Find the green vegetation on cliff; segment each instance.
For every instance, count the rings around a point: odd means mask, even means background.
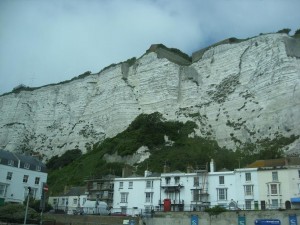
[[[88,178],[99,177],[109,174],[121,176],[124,163],[119,162],[111,163],[106,162],[103,157],[106,154],[112,155],[116,153],[120,156],[128,156],[132,155],[142,146],[147,146],[151,155],[148,159],[138,165],[137,170],[137,174],[142,174],[146,168],[153,172],[162,172],[165,163],[170,167],[170,171],[178,170],[185,171],[188,165],[194,168],[205,166],[213,158],[215,161],[218,169],[226,168],[231,170],[240,166],[242,167],[258,159],[262,159],[279,158],[283,156],[282,147],[294,141],[299,137],[293,136],[289,138],[278,136],[275,140],[267,139],[259,141],[255,144],[245,144],[235,151],[220,147],[215,140],[207,139],[199,137],[188,137],[197,126],[194,122],[189,121],[185,123],[174,121],[166,121],[159,112],[147,115],[142,114],[137,117],[124,132],[120,133],[112,138],[107,138],[104,142],[95,144],[91,151],[83,155],[77,150],[66,151],[61,157],[55,156],[47,162],[47,166],[49,170],[48,181],[50,189],[50,194],[57,194],[63,191],[65,186],[84,185],[84,180]],[[165,140],[166,136],[173,144],[167,144]]]

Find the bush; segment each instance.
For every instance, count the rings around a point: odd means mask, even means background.
[[[296,30],[294,35],[300,35],[300,29],[299,29],[297,30]]]
[[[10,203],[0,207],[0,221],[4,221],[8,222],[17,223],[23,222],[25,214],[25,206],[21,204],[14,204]],[[39,219],[39,215],[34,209],[30,208],[28,208],[27,217],[28,221],[36,220]]]
[[[288,33],[292,30],[289,28],[285,28],[276,32],[279,33],[283,33],[290,34]]]

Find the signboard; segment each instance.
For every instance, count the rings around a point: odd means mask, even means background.
[[[289,225],[298,225],[297,220],[297,216],[295,215],[289,215]]]
[[[256,220],[255,221],[255,225],[281,225],[281,224],[280,220],[276,219],[258,219]]]
[[[198,215],[192,215],[191,218],[191,225],[198,225]]]
[[[238,216],[238,225],[246,225],[246,220],[245,216]]]

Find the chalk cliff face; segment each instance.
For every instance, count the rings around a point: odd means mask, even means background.
[[[40,153],[46,158],[62,153],[70,149],[78,148],[85,152],[91,145],[108,137],[112,137],[121,132],[141,113],[161,112],[166,119],[184,121],[194,120],[199,126],[194,135],[213,138],[217,140],[219,145],[234,149],[241,143],[252,142],[265,138],[273,138],[277,135],[282,135],[288,137],[292,135],[300,135],[300,41],[284,34],[268,34],[246,40],[239,43],[227,43],[219,45],[194,53],[192,63],[178,55],[158,46],[152,46],[148,52],[132,64],[122,63],[106,69],[97,74],[91,74],[83,78],[59,84],[45,86],[34,90],[11,93],[0,96],[0,148],[18,152],[26,150],[32,150]],[[287,153],[300,153],[300,138],[285,149]]]

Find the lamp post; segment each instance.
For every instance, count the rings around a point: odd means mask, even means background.
[[[26,224],[28,209],[29,202],[29,198],[31,191],[31,187],[28,187],[28,191],[27,202],[25,212],[24,221],[24,225]]]

